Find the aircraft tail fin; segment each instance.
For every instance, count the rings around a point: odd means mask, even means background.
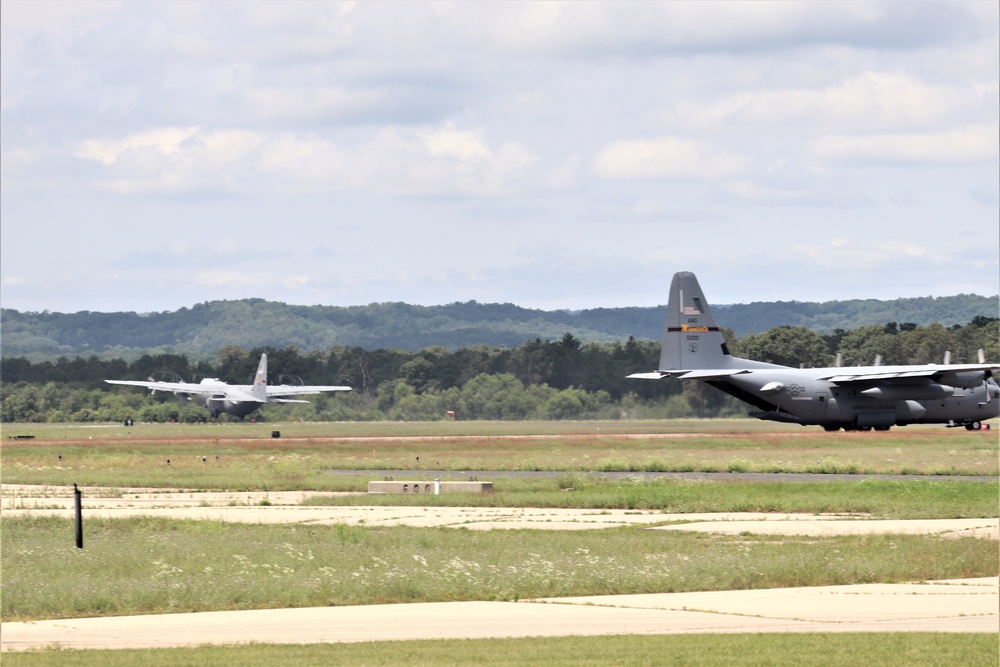
[[[729,367],[731,356],[695,275],[690,272],[679,272],[674,275],[670,289],[665,328],[663,336],[659,370],[712,369]]]
[[[690,272],[679,272],[674,275],[671,285],[660,359],[659,371],[691,370],[696,369],[711,370],[765,368],[780,367],[772,364],[733,357],[728,348],[695,275]]]
[[[266,353],[262,353],[250,393],[262,402],[267,402],[267,360]]]

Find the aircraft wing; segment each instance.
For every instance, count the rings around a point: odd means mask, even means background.
[[[211,387],[207,388],[201,384],[179,382],[181,383],[154,381],[135,381],[113,380],[105,380],[106,383],[121,385],[144,387],[156,391],[184,392],[191,393],[212,393],[216,391],[217,387]]]
[[[626,378],[641,379],[660,379],[666,377],[685,379],[699,379],[703,380],[720,378],[734,375],[750,373],[751,371],[747,369],[695,369],[691,370],[681,370],[659,371],[631,374]]]
[[[286,396],[317,394],[330,391],[350,391],[352,388],[348,386],[315,386],[269,385],[267,389],[268,402],[272,402],[272,397],[278,398]]]
[[[819,380],[827,380],[836,384],[869,383],[875,380],[886,380],[890,382],[910,378],[928,378],[937,380],[946,375],[981,372],[991,372],[1000,370],[1000,364],[959,364],[937,365],[929,364],[924,366],[883,367],[879,366],[846,368],[842,372],[835,372],[815,377]],[[829,369],[834,371],[839,369]]]

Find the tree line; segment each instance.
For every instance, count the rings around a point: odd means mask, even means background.
[[[595,308],[577,311],[547,311],[523,308],[512,304],[482,304],[474,301],[437,306],[382,303],[348,307],[291,305],[259,299],[208,302],[170,312],[139,313],[127,312],[108,313],[84,311],[73,313],[25,312],[0,308],[0,331],[4,357],[25,357],[37,361],[77,356],[135,360],[147,353],[174,353],[209,362],[227,344],[249,349],[260,345],[280,349],[293,346],[300,350],[328,350],[336,346],[418,351],[436,345],[452,350],[480,345],[514,348],[531,339],[556,340],[567,331],[585,343],[625,342],[631,336],[642,340],[659,338],[663,324],[664,307]],[[888,300],[857,300],[824,302],[760,302],[714,307],[719,320],[731,327],[737,336],[765,332],[777,325],[802,326],[824,334],[896,320],[926,326],[937,321],[948,327],[969,322],[978,315],[997,313],[997,297],[961,295]]]
[[[76,356],[35,363],[24,357],[4,358],[0,364],[0,422],[181,421],[205,421],[209,415],[204,409],[135,388],[109,386],[104,379],[145,379],[169,372],[189,382],[212,376],[237,385],[250,383],[262,352],[268,354],[270,381],[279,384],[350,385],[354,392],[312,396],[308,404],[269,405],[254,415],[263,420],[408,420],[467,419],[545,419],[717,417],[744,414],[745,405],[698,382],[629,380],[626,375],[657,368],[661,344],[629,337],[626,342],[584,343],[570,332],[555,340],[531,339],[514,348],[482,345],[450,350],[439,345],[411,351],[394,348],[369,350],[356,346],[304,351],[294,348],[223,346],[211,360],[196,360],[182,354],[145,354],[133,361]],[[952,363],[975,362],[980,348],[991,362],[1000,359],[1000,320],[979,315],[966,325],[917,324],[892,322],[822,335],[802,326],[784,326],[739,338],[730,330],[723,331],[733,355],[791,366],[824,367],[833,365],[838,354],[842,365],[894,364],[941,363],[949,351]]]

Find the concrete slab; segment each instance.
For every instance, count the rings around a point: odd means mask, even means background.
[[[537,508],[403,506],[302,506],[309,497],[347,495],[342,493],[301,491],[283,492],[201,492],[154,489],[124,489],[84,488],[82,502],[85,517],[123,518],[140,516],[253,523],[339,524],[376,526],[459,527],[475,530],[511,529],[582,530],[626,526],[648,527],[660,530],[710,532],[724,534],[760,534],[822,536],[883,533],[935,535],[945,537],[971,536],[1000,540],[1000,518],[931,520],[876,520],[838,515],[743,513],[707,513],[673,514],[647,510],[604,510]],[[26,514],[73,517],[73,488],[20,485],[1,485],[0,506],[6,518]]]
[[[48,647],[79,648],[145,648],[257,642],[268,643],[319,643],[432,639],[759,632],[1000,632],[1000,581],[996,578],[976,580],[793,589],[551,599],[519,602],[462,602],[242,611],[59,620],[4,624],[0,651],[35,650]]]
[[[880,533],[931,535],[946,537],[976,537],[1000,540],[1000,519],[995,518],[979,519],[867,520],[846,520],[832,517],[821,520],[815,517],[778,521],[743,520],[699,522],[655,527],[656,530],[691,531],[730,534],[750,533],[754,534],[819,536],[854,535]]]
[[[598,605],[633,608],[697,611],[827,623],[849,623],[971,617],[986,618],[1000,614],[1000,578],[984,578],[983,579],[901,584],[868,584],[745,591],[729,591],[566,598],[555,598],[544,600],[551,603]],[[994,625],[991,631],[1000,630],[1000,626]]]

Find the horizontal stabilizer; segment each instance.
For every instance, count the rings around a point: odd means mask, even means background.
[[[638,379],[659,379],[667,377],[686,379],[709,379],[725,377],[734,375],[750,373],[751,371],[747,369],[696,369],[694,370],[669,370],[637,373],[627,376],[627,378]]]
[[[697,369],[684,372],[680,377],[683,379],[712,379],[750,373],[752,370],[744,369]]]
[[[352,387],[346,386],[301,386],[280,385],[276,386],[267,386],[267,398],[286,396],[316,394],[323,392],[334,391],[351,391]]]
[[[261,398],[245,391],[237,391],[230,387],[228,391],[218,396],[219,400],[237,401],[261,403],[267,402],[267,398]]]

